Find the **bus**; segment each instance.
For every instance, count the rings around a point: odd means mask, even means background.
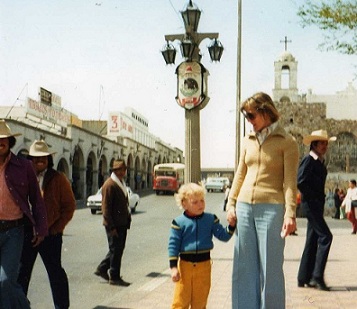
[[[177,192],[179,188],[184,182],[184,171],[185,165],[181,163],[161,163],[163,164],[158,164],[154,166],[153,179],[153,189],[157,195],[161,192],[164,194],[167,193],[173,193]]]

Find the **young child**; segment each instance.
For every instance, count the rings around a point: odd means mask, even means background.
[[[168,248],[172,281],[176,283],[172,308],[192,308],[197,309],[206,307],[209,292],[211,284],[211,265],[210,252],[213,248],[213,235],[221,241],[228,241],[233,234],[236,224],[235,220],[229,223],[229,227],[225,228],[219,223],[219,219],[213,214],[204,212],[205,208],[205,189],[200,185],[193,183],[183,184],[175,196],[178,206],[184,208],[184,213],[173,220],[171,227]]]

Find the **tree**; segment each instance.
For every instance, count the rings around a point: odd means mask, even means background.
[[[315,25],[321,29],[323,33],[325,41],[319,45],[320,48],[326,50],[334,50],[344,54],[357,55],[357,4],[356,0],[326,0],[322,1],[308,0],[298,8],[298,15],[301,19],[301,25],[304,27]]]

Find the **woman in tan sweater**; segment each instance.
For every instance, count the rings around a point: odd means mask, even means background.
[[[232,308],[257,309],[255,308],[276,309],[285,308],[285,287],[283,269],[284,238],[295,230],[298,156],[298,147],[294,138],[290,135],[278,124],[279,114],[270,96],[264,93],[257,93],[242,103],[241,110],[245,117],[253,126],[253,131],[244,138],[241,148],[238,168],[233,181],[227,208],[227,219],[237,218],[237,235],[234,250],[234,255],[232,295]]]

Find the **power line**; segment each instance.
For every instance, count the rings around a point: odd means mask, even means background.
[[[12,106],[11,107],[5,118],[7,118],[11,112],[14,107],[16,103],[19,99],[22,94],[22,93],[24,90],[28,85],[28,84],[27,82],[21,91],[19,95],[16,99]]]
[[[181,22],[180,15],[176,9],[175,9],[174,5],[173,5],[171,0],[169,0],[169,2],[176,15],[179,19]]]

